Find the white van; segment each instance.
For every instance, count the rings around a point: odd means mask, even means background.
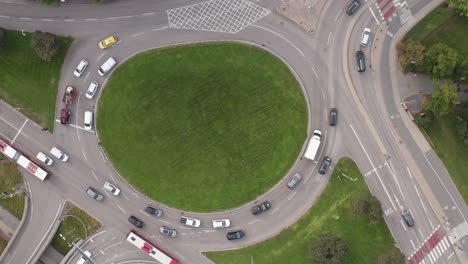
[[[93,112],[89,111],[85,111],[84,120],[84,126],[85,130],[91,130],[93,126]]]
[[[53,164],[53,160],[42,152],[39,152],[36,157],[39,160],[45,164],[49,166],[51,166]]]
[[[69,158],[67,154],[66,154],[62,151],[56,147],[53,147],[50,151],[50,153],[56,157],[60,160],[64,162],[67,162]]]
[[[102,76],[106,75],[116,64],[117,63],[115,59],[111,57],[109,57],[101,66],[98,71],[99,75]]]

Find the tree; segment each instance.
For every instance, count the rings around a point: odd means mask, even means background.
[[[340,238],[333,234],[322,234],[321,236],[312,242],[311,252],[311,256],[313,263],[322,264],[338,264],[343,263],[346,258],[348,249],[346,241]]]
[[[439,43],[434,45],[425,53],[425,57],[424,66],[427,72],[432,74],[435,78],[453,78],[455,75],[455,71],[460,61],[460,57],[455,49],[451,48],[445,44]]]
[[[441,85],[437,80],[433,80],[433,83],[437,90],[430,95],[428,102],[424,106],[424,110],[429,110],[433,112],[442,116],[446,115],[452,111],[454,106],[459,100],[458,95],[456,91],[456,84],[451,81],[446,81]]]
[[[50,61],[53,56],[57,53],[59,47],[56,40],[56,36],[53,34],[46,32],[36,31],[32,34],[32,38],[31,45],[33,49],[39,57],[41,57],[43,60]]]
[[[0,28],[0,51],[4,49],[6,42],[6,33],[4,29],[2,28]]]
[[[400,62],[403,67],[409,66],[416,67],[423,65],[424,61],[424,54],[426,47],[419,42],[413,41],[414,40],[410,40],[406,42],[399,42],[397,45],[397,49],[399,54]],[[415,70],[414,68],[411,70]]]
[[[424,129],[427,129],[432,122],[434,118],[434,114],[430,111],[428,111],[424,113],[416,116],[415,121],[416,124]]]
[[[352,201],[351,208],[351,215],[353,219],[356,219],[362,216],[363,214],[368,212],[368,206],[367,197],[365,196],[361,196],[356,199]]]
[[[378,257],[377,264],[400,264],[405,263],[405,257],[398,248],[394,247],[391,250],[386,252]]]
[[[461,15],[462,16],[468,17],[468,0],[448,0],[448,3],[456,9],[457,13]]]
[[[383,214],[380,202],[379,201],[375,196],[369,195],[368,199],[367,200],[368,206],[369,222],[369,226],[376,226],[380,221]]]

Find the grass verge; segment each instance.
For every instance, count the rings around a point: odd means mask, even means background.
[[[99,102],[98,127],[102,144],[115,166],[127,180],[151,198],[183,210],[196,211],[211,211],[234,207],[251,200],[271,188],[287,171],[298,156],[306,136],[307,120],[307,110],[301,89],[295,77],[281,61],[267,52],[247,45],[232,43],[208,43],[173,47],[146,52],[131,59],[113,73]]]
[[[31,34],[26,32],[24,37],[21,32],[6,30],[6,44],[4,49],[0,53],[0,98],[19,110],[35,122],[42,126],[47,126],[51,131],[54,126],[55,106],[55,100],[57,94],[61,68],[68,49],[72,42],[72,39],[68,37],[58,37],[60,48],[56,56],[49,62],[44,61],[37,56],[31,47]]]
[[[468,56],[468,38],[468,34],[466,34],[466,28],[468,24],[468,18],[457,15],[454,9],[448,7],[446,3],[444,3],[430,13],[417,24],[413,29],[409,31],[405,38],[419,41],[428,48],[437,43],[444,43],[453,48],[459,51],[462,56]]]
[[[0,192],[4,192],[15,193],[18,189],[23,184],[23,180],[22,176],[14,164],[5,158],[0,154]],[[13,198],[8,196],[0,199],[0,205],[7,210],[17,218],[21,220],[23,214],[24,208],[24,193],[14,194]]]
[[[220,252],[210,252],[205,254],[217,264],[251,263],[252,255],[256,264],[277,264],[289,263],[302,264],[311,263],[310,256],[311,241],[317,238],[322,233],[332,233],[344,239],[348,246],[348,254],[345,263],[374,264],[379,256],[393,250],[394,246],[394,241],[383,219],[375,227],[369,227],[367,214],[356,219],[351,218],[351,202],[364,195],[369,193],[365,181],[354,162],[348,158],[344,158],[339,161],[327,186],[313,207],[296,223],[273,238],[261,243],[244,249]],[[352,178],[358,178],[353,182],[343,177],[337,178],[343,173]]]
[[[64,212],[62,216],[66,218],[62,221],[56,234],[52,241],[52,246],[59,252],[63,255],[66,255],[71,248],[73,247],[72,242],[76,242],[80,239],[86,239],[86,234],[84,228],[85,225],[86,227],[88,237],[101,228],[101,223],[88,214],[72,204],[67,202],[64,208]]]

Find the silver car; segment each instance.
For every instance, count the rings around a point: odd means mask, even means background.
[[[89,187],[86,192],[87,194],[97,201],[102,202],[104,198],[103,195],[96,191],[93,187]]]
[[[301,181],[302,180],[302,176],[298,173],[295,173],[293,177],[291,177],[291,178],[287,184],[288,188],[292,189],[296,187]]]
[[[175,229],[169,228],[165,226],[161,226],[160,229],[160,233],[169,237],[173,238],[175,237],[177,233]]]

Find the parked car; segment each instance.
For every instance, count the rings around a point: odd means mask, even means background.
[[[85,60],[81,60],[77,67],[76,68],[74,72],[74,74],[76,77],[80,77],[83,73],[87,67],[88,66],[88,62]]]
[[[402,217],[403,217],[407,225],[410,227],[414,226],[415,223],[413,218],[410,212],[408,212],[410,211],[405,209],[402,213]]]
[[[331,126],[335,126],[337,123],[337,115],[338,113],[336,108],[332,108],[330,111],[330,120],[329,122]]]
[[[287,184],[288,188],[292,189],[294,188],[302,181],[302,177],[299,173],[295,173],[288,182]]]
[[[361,46],[365,47],[366,46],[368,45],[370,39],[371,29],[369,28],[365,28],[363,31],[362,35],[361,36]]]
[[[99,42],[99,45],[100,49],[104,49],[108,48],[117,43],[117,38],[115,36],[111,36]]]
[[[226,228],[230,226],[230,224],[231,224],[229,219],[221,219],[217,220],[213,220],[212,222],[213,226],[213,228],[217,229],[215,228]]]
[[[160,233],[169,237],[173,238],[175,237],[177,233],[176,230],[165,226],[161,226],[160,229]]]
[[[147,207],[143,210],[146,212],[156,217],[161,217],[162,213],[163,212],[159,209],[151,206],[145,206]]]
[[[77,262],[77,264],[83,264],[87,263],[87,260],[82,254],[80,258]],[[89,251],[85,251],[84,254],[87,258],[91,258],[91,252]]]
[[[319,171],[320,174],[325,175],[327,172],[331,164],[332,160],[330,157],[326,156],[325,156],[320,166]]]
[[[103,202],[104,197],[103,195],[96,191],[93,187],[89,187],[86,192],[87,194],[97,201],[101,202],[102,200]]]
[[[62,151],[56,147],[53,147],[50,151],[51,154],[60,160],[64,162],[67,162],[69,158],[67,154],[66,154]]]
[[[261,213],[270,209],[271,207],[271,205],[269,201],[266,201],[262,203],[252,208],[251,207],[251,211],[253,215],[257,215]]]
[[[365,63],[365,56],[363,51],[357,51],[356,54],[356,59],[358,72],[364,72],[366,68]]]
[[[229,232],[227,235],[227,239],[230,240],[235,240],[243,238],[246,234],[243,230],[239,230],[237,231]]]
[[[45,164],[49,166],[51,166],[53,164],[53,160],[42,152],[39,152],[36,157],[39,160]]]
[[[197,219],[193,218],[190,218],[182,216],[180,220],[180,223],[188,226],[195,227],[199,227],[201,225],[201,221]]]
[[[105,190],[111,192],[113,195],[118,196],[120,193],[120,189],[118,188],[114,185],[108,182],[105,182],[104,186],[103,187]]]
[[[86,92],[86,98],[91,99],[93,99],[94,95],[95,95],[99,85],[98,82],[94,81],[92,82],[91,82]]]
[[[136,227],[138,228],[142,228],[144,227],[144,223],[139,219],[136,217],[132,215],[128,218],[128,221]]]
[[[358,0],[353,0],[349,5],[346,10],[346,13],[350,16],[352,15],[359,9],[360,5],[360,1]]]
[[[60,121],[61,119],[61,124],[66,125],[64,124],[68,124],[70,123],[71,111],[70,109],[62,109],[61,112]]]

